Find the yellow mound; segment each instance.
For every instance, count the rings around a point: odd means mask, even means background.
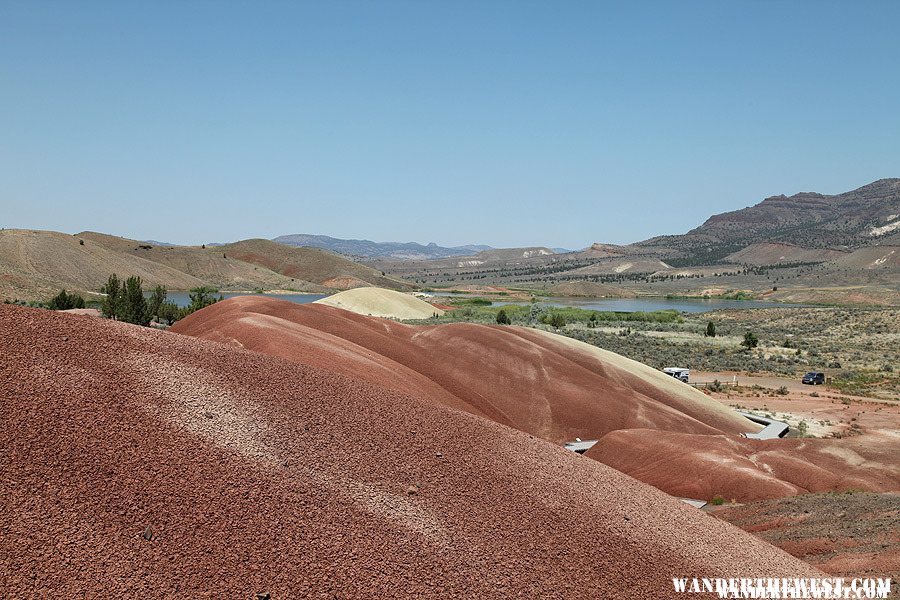
[[[445,312],[418,298],[396,291],[380,288],[366,287],[347,290],[317,301],[319,303],[350,311],[358,314],[405,320],[431,318],[434,314],[441,315]]]

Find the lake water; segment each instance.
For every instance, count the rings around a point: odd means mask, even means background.
[[[278,299],[287,300],[301,304],[310,303],[327,296],[318,294],[265,294],[243,293],[232,293],[224,292],[213,296],[217,298],[222,295],[225,299],[238,296],[261,296]],[[167,301],[172,302],[181,307],[186,306],[190,303],[189,292],[171,291],[167,293]]]
[[[805,305],[751,300],[703,299],[688,299],[644,298],[604,299],[570,298],[548,297],[539,299],[539,304],[560,307],[574,307],[589,310],[619,312],[649,312],[663,310],[673,310],[690,313],[699,313],[723,309],[777,308],[800,307]],[[529,302],[498,301],[493,305],[516,304],[529,304]],[[439,294],[441,296],[458,296],[454,294]],[[464,298],[468,295],[457,295]]]
[[[547,297],[540,299],[539,303],[543,305],[562,307],[574,307],[590,310],[620,312],[628,312],[670,310],[692,313],[699,313],[722,309],[779,308],[805,306],[800,304],[794,304],[749,300],[699,299],[635,298],[617,299],[596,299]],[[220,295],[226,298],[250,295],[262,296],[295,302],[301,304],[313,302],[327,296],[318,294],[284,294],[223,293]],[[188,292],[168,292],[167,300],[181,306],[186,306],[190,302]],[[471,294],[433,293],[437,297],[477,297]],[[497,301],[492,305],[521,304],[526,305],[530,302],[519,302]]]

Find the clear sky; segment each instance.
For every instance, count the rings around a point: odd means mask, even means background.
[[[714,213],[750,206],[768,195],[806,191],[839,193],[900,172],[900,1],[604,2],[447,1],[173,2],[0,0],[0,226],[77,231],[91,229],[143,239],[196,243],[303,232],[391,241],[583,247],[595,241],[622,243],[690,229]]]

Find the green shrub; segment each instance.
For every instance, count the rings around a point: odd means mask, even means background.
[[[187,307],[180,307],[171,302],[163,302],[160,306],[157,312],[157,317],[160,321],[164,321],[170,325],[183,318],[189,314]]]
[[[722,506],[725,502],[725,498],[720,495],[716,495],[711,499],[710,504],[717,506]]]
[[[507,325],[511,324],[511,320],[507,313],[504,309],[498,311],[496,318],[496,324]]]
[[[189,310],[189,314],[212,304],[222,299],[222,297],[216,298],[213,295],[219,291],[215,288],[207,287],[198,287],[190,290],[189,296],[190,300]]]
[[[567,324],[566,317],[560,312],[555,311],[550,313],[543,316],[541,322],[549,325],[557,329],[564,327]]]
[[[85,308],[85,302],[82,296],[74,294],[68,294],[64,288],[54,298],[47,302],[46,307],[52,310],[66,310],[78,308]]]
[[[454,306],[492,306],[492,301],[484,298],[476,297],[474,298],[455,298],[450,302]]]
[[[758,338],[752,331],[747,331],[745,334],[741,345],[745,347],[749,350],[757,347],[759,342]]]

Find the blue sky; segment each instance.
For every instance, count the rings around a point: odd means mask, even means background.
[[[840,193],[900,171],[900,2],[527,2],[521,1],[309,2],[53,2],[0,0],[0,226],[77,231],[92,229],[138,238],[195,243],[302,232],[390,241],[583,247],[595,241],[620,243],[689,230],[714,213],[750,206],[768,195],[806,191]]]

